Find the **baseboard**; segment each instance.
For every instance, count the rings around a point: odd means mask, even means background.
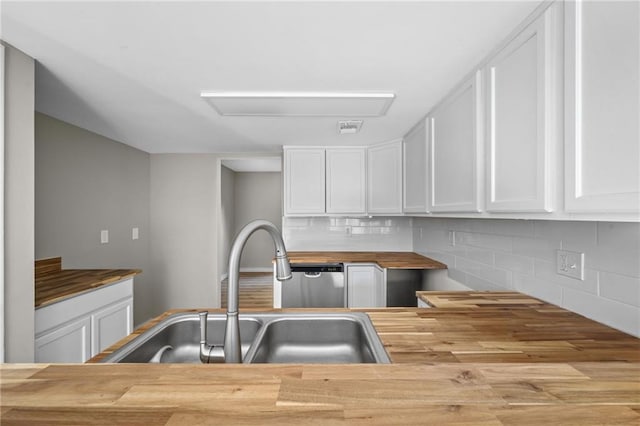
[[[239,272],[262,272],[269,273],[273,272],[273,269],[268,267],[241,267]]]

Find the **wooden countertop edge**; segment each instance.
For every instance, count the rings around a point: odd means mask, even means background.
[[[42,301],[35,303],[35,309],[40,308],[86,293],[90,292],[102,287],[110,285],[142,273],[141,269],[129,269],[124,271],[117,269],[65,269],[56,274],[51,274],[45,278],[41,278],[36,281],[36,299],[38,299],[37,294],[40,289],[47,286],[47,281],[55,281],[56,276],[67,274],[78,273],[87,275],[87,281],[81,284],[74,283],[78,288],[67,294],[56,295],[49,297]],[[96,273],[107,274],[106,276],[98,279],[94,278]],[[58,286],[57,290],[61,292],[69,288],[66,286]],[[109,271],[119,271],[110,275]]]
[[[374,263],[383,268],[392,269],[447,269],[447,265],[443,263],[414,252],[371,252],[349,251],[289,251],[288,253],[291,264],[308,263],[328,263],[332,262],[351,263]]]

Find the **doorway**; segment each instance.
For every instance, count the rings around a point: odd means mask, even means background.
[[[220,205],[218,227],[219,231],[218,248],[218,270],[220,271],[221,307],[226,307],[226,295],[228,272],[228,257],[233,240],[241,228],[252,220],[261,219],[270,221],[280,229],[282,225],[282,156],[236,156],[219,159]],[[273,243],[266,233],[258,232],[250,237],[243,250],[240,266],[240,307],[269,308],[273,306],[273,294],[272,261],[274,252]]]

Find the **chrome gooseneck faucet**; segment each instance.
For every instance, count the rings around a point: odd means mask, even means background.
[[[200,347],[200,360],[206,363],[213,362],[242,363],[238,315],[239,295],[239,272],[241,255],[247,240],[257,229],[262,229],[268,232],[274,241],[276,252],[276,277],[280,282],[292,278],[291,270],[284,242],[278,229],[270,222],[263,220],[256,220],[249,223],[242,228],[233,242],[229,257],[229,269],[227,311],[224,345],[222,349],[218,347],[214,347],[206,343],[206,312],[200,313],[201,336]]]

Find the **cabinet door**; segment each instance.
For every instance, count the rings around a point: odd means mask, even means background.
[[[378,265],[347,265],[347,303],[349,308],[386,307],[386,284],[384,281],[384,272]]]
[[[565,8],[565,203],[568,212],[638,212],[640,208],[640,136],[639,132],[640,102],[640,68],[640,4],[636,1],[604,2],[566,1]]]
[[[88,316],[60,326],[42,334],[35,339],[35,362],[40,363],[82,363],[88,360],[91,356],[90,338],[91,322]]]
[[[403,186],[404,190],[403,205],[403,211],[407,213],[423,213],[427,212],[427,194],[428,184],[427,180],[428,176],[427,170],[428,166],[427,148],[428,144],[427,135],[427,120],[423,119],[404,137],[403,146]]]
[[[366,197],[365,184],[366,180],[365,159],[365,148],[346,148],[342,149],[326,149],[326,171],[327,175],[326,192],[326,213],[364,214],[366,210],[365,197]]]
[[[325,212],[325,149],[285,149],[284,154],[285,214],[316,214]]]
[[[481,145],[481,113],[480,100],[481,74],[479,70],[474,76],[460,87],[431,112],[429,119],[431,188],[428,207],[431,212],[479,212],[480,157]]]
[[[96,355],[114,343],[130,334],[132,331],[133,319],[132,321],[133,299],[129,299],[108,307],[91,315],[91,342],[92,356]]]
[[[402,140],[394,142],[368,147],[367,170],[368,177],[367,182],[367,210],[369,214],[377,214],[402,213]]]
[[[554,162],[554,152],[557,142],[556,116],[558,64],[557,57],[557,19],[556,12],[560,5],[554,4],[545,13],[522,32],[487,64],[487,84],[487,211],[538,212],[551,212]]]

